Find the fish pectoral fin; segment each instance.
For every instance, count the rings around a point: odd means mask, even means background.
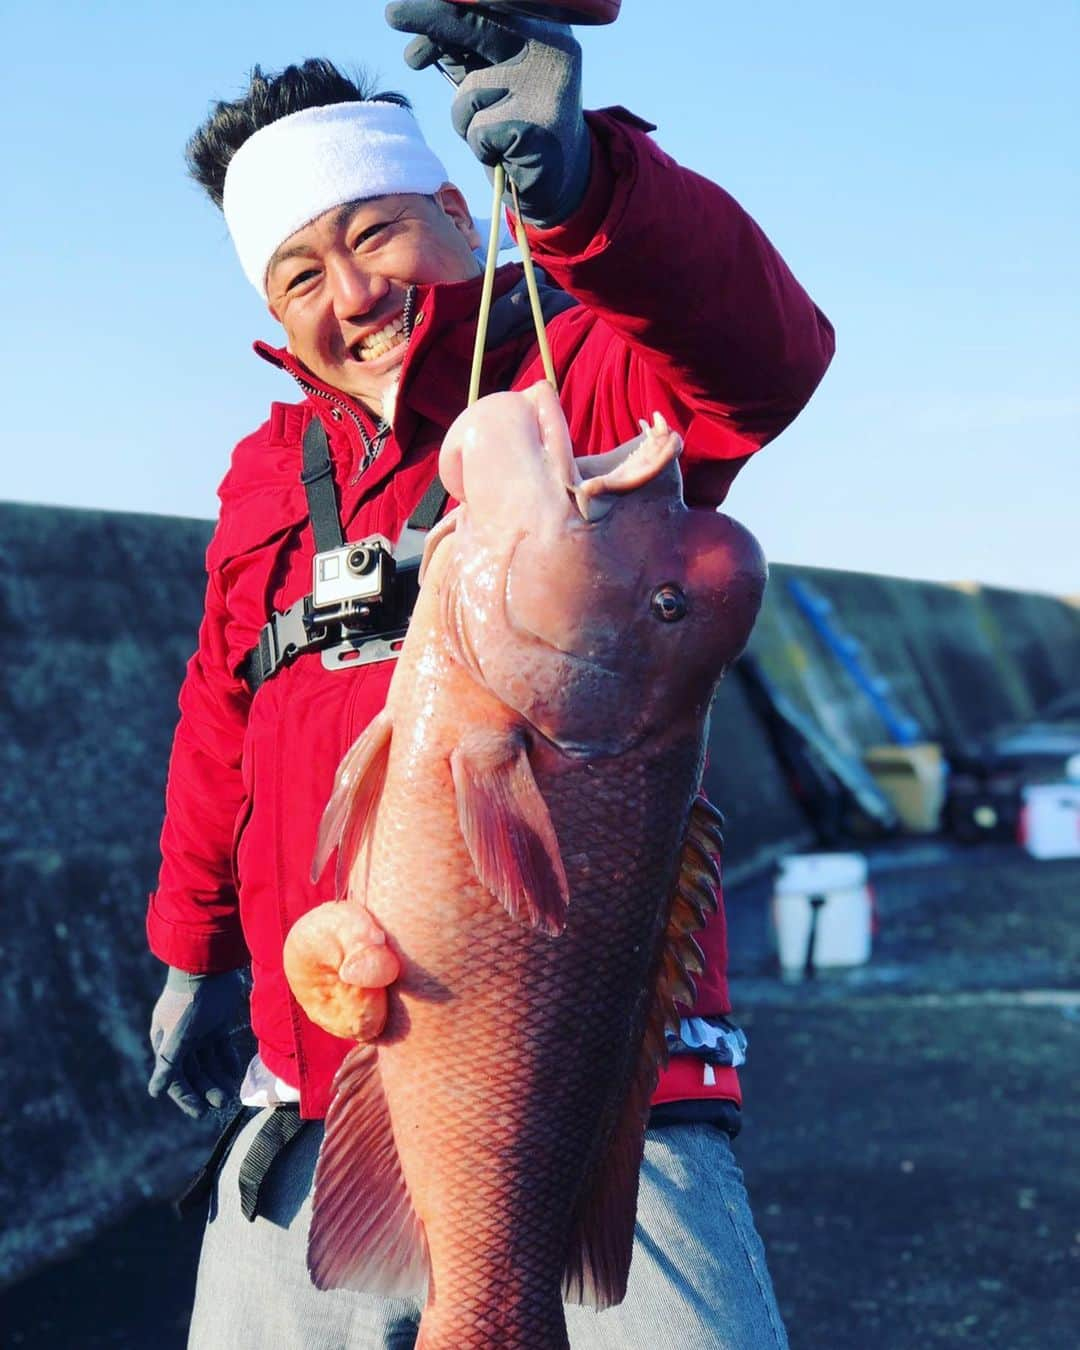
[[[564,931],[569,897],[567,880],[553,823],[532,771],[523,737],[518,732],[476,729],[467,733],[450,757],[461,830],[479,880],[501,902],[512,919],[554,936]]]
[[[318,1289],[346,1288],[389,1297],[422,1297],[429,1275],[429,1258],[425,1231],[412,1205],[394,1142],[390,1116],[378,1067],[378,1052],[373,1046],[362,1045],[348,1053],[337,1075],[315,1174],[313,1207],[308,1244],[308,1269]]]
[[[310,878],[317,881],[335,847],[339,850],[336,874],[338,895],[343,897],[351,868],[372,824],[385,780],[392,736],[392,719],[385,707],[375,717],[345,755],[336,773],[333,791],[320,822]]]

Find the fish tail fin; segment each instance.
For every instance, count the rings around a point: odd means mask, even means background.
[[[347,1288],[385,1296],[422,1296],[430,1269],[424,1227],[413,1209],[396,1150],[375,1047],[361,1044],[347,1055],[337,1076],[315,1174],[313,1209],[308,1245],[308,1268],[317,1289]]]
[[[722,816],[701,796],[692,805],[657,969],[657,976],[636,1067],[610,1142],[593,1175],[572,1239],[564,1282],[565,1299],[602,1309],[619,1303],[625,1294],[633,1243],[638,1181],[650,1104],[660,1070],[668,1059],[666,1030],[679,1027],[679,1005],[691,1006],[695,997],[694,976],[701,973],[705,961],[693,934],[705,926],[709,912],[716,912],[719,869],[716,860],[722,849]]]
[[[320,822],[311,873],[312,882],[319,878],[334,848],[338,849],[336,877],[338,895],[343,897],[351,867],[369,832],[384,785],[392,736],[392,719],[385,707],[375,717],[345,755],[336,773],[333,791]]]

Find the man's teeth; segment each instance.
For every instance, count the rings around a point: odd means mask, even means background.
[[[356,351],[357,357],[362,361],[376,359],[398,345],[396,340],[404,330],[404,315],[402,314],[374,334],[370,335],[357,344]]]

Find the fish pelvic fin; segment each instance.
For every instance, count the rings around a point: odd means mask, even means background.
[[[564,930],[569,899],[568,885],[554,826],[533,774],[524,738],[518,731],[475,729],[467,732],[450,757],[461,831],[479,880],[505,908],[511,919],[556,937]]]
[[[660,949],[653,995],[649,1005],[641,1046],[618,1119],[589,1183],[570,1244],[563,1289],[566,1300],[602,1309],[619,1303],[625,1295],[633,1244],[638,1180],[651,1101],[661,1068],[668,1061],[666,1030],[679,1028],[680,1006],[691,1007],[695,996],[694,977],[704,970],[704,957],[693,935],[705,926],[708,916],[718,909],[719,857],[723,844],[721,814],[699,795],[691,806],[666,928]]]
[[[384,787],[392,736],[392,719],[385,707],[375,717],[345,755],[337,771],[332,794],[321,819],[312,866],[311,879],[316,881],[324,869],[331,853],[337,848],[336,886],[339,898],[345,895],[350,870],[373,824],[376,809]]]
[[[424,1227],[413,1209],[394,1142],[389,1112],[379,1072],[377,1048],[361,1044],[346,1056],[335,1082],[315,1174],[313,1208],[308,1244],[308,1268],[314,1285],[321,1290],[343,1288],[385,1296],[422,1297],[429,1277],[429,1258]]]

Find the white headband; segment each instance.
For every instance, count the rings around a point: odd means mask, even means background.
[[[340,103],[307,109],[284,117],[258,130],[241,145],[228,164],[223,191],[223,212],[243,270],[256,289],[266,298],[266,273],[273,254],[286,239],[326,211],[355,200],[391,194],[434,194],[447,180],[446,169],[425,142],[412,113],[396,104],[369,101]]]

